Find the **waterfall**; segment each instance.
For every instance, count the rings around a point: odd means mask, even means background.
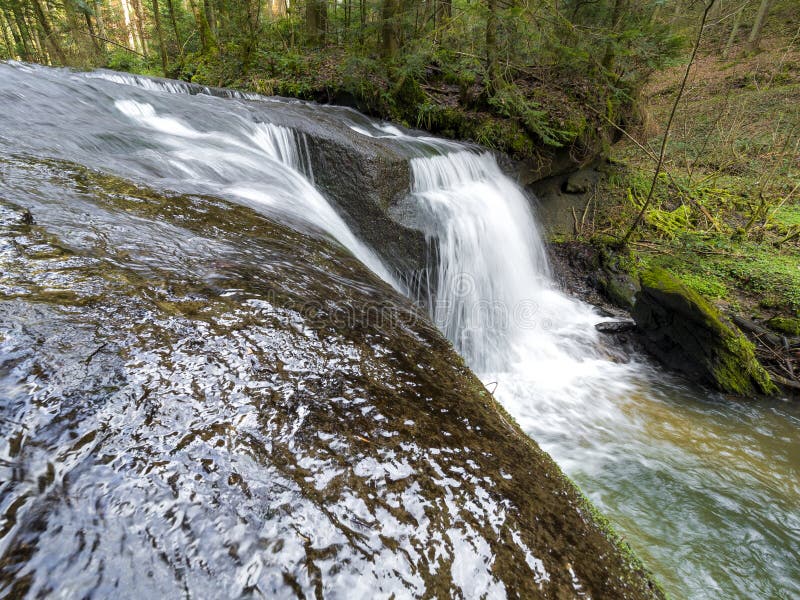
[[[139,87],[150,91],[165,92],[175,94],[185,94],[194,95],[201,94],[234,99],[259,100],[268,99],[257,94],[222,88],[212,88],[197,84],[174,80],[159,79],[155,78],[103,70],[86,73],[85,77],[105,80],[119,84]]]
[[[80,590],[95,577],[112,593],[121,587],[146,595],[176,596],[187,582],[205,595],[272,590],[287,574],[248,560],[252,557],[302,567],[308,549],[341,549],[320,556],[333,593],[414,595],[429,565],[459,568],[464,594],[480,595],[480,584],[502,571],[479,535],[461,536],[478,523],[492,527],[517,513],[497,492],[438,461],[460,460],[483,480],[469,454],[486,456],[497,439],[462,417],[457,399],[428,387],[397,367],[399,355],[435,378],[439,365],[418,360],[414,345],[394,345],[393,323],[378,339],[358,330],[332,347],[296,320],[257,301],[262,283],[249,276],[267,266],[289,275],[282,284],[299,297],[325,295],[314,283],[325,280],[334,308],[353,298],[392,304],[399,298],[381,294],[373,279],[348,281],[347,253],[319,254],[306,234],[333,239],[399,290],[403,288],[316,188],[303,131],[342,134],[347,140],[382,145],[410,160],[411,192],[400,204],[436,247],[427,269],[414,273],[434,320],[504,408],[613,522],[677,598],[798,597],[800,409],[786,402],[735,403],[674,378],[635,355],[616,361],[593,326],[603,319],[592,307],[567,297],[553,283],[529,197],[499,169],[493,156],[467,144],[411,133],[345,108],[300,103],[109,71],[90,73],[0,62],[0,201],[30,208],[38,226],[20,226],[18,212],[0,210],[6,243],[0,248],[5,364],[0,443],[0,500],[7,509],[0,552],[19,526],[30,528],[8,568],[49,582],[42,590]],[[161,204],[134,209],[110,181],[98,195],[76,174],[53,177],[70,163],[164,192]],[[312,471],[348,498],[334,511],[317,512],[312,505],[332,498],[298,477]],[[276,240],[250,239],[249,224],[263,221],[231,204],[244,204],[278,224]],[[296,454],[299,469],[290,473],[275,441],[319,445],[322,454]],[[224,287],[225,313],[193,312],[197,299]],[[363,438],[363,425],[374,421],[388,437],[396,431],[407,438]],[[352,468],[351,457],[365,485],[341,485],[340,470]],[[395,485],[375,487],[395,472],[411,485],[399,499]],[[459,513],[471,524],[461,533],[446,520]],[[319,161],[341,178],[353,176],[344,165]],[[357,459],[367,448],[384,456],[379,464]],[[420,431],[440,423],[442,439],[426,439]],[[437,447],[450,435],[459,446],[451,456]],[[392,544],[362,534],[387,527]],[[408,519],[394,519],[395,501],[410,510]],[[262,544],[264,534],[292,541],[269,547]],[[188,432],[197,433],[194,447],[177,447]],[[299,520],[285,526],[287,499]],[[363,501],[379,510],[363,520]],[[171,280],[201,283],[189,287],[165,285]],[[301,231],[297,238],[278,233],[286,227]],[[429,502],[441,485],[443,505]],[[188,212],[202,228],[180,222]],[[180,497],[170,486],[180,471]],[[417,335],[398,323],[397,336]],[[351,447],[348,460],[334,457]],[[44,512],[28,512],[32,501]]]
[[[436,264],[431,266],[436,278],[429,309],[433,319],[473,368],[480,373],[506,370],[532,352],[537,363],[565,352],[580,356],[589,353],[596,336],[592,325],[600,319],[586,306],[559,293],[552,284],[543,241],[524,193],[516,184],[502,173],[492,155],[463,151],[437,156],[412,159],[412,193],[425,217],[426,234],[437,241]],[[569,340],[582,344],[584,349],[579,351]]]
[[[151,142],[158,146],[160,152],[143,154],[139,160],[146,163],[151,171],[159,168],[166,160],[172,173],[164,179],[167,186],[177,173],[177,184],[184,187],[187,179],[201,191],[231,196],[260,210],[309,225],[326,233],[349,250],[375,273],[397,289],[401,287],[389,270],[372,250],[359,240],[327,200],[313,185],[313,175],[305,141],[290,128],[264,122],[250,123],[243,120],[228,131],[201,131],[174,117],[160,115],[151,104],[127,99],[114,101],[115,108],[139,127],[152,135]]]

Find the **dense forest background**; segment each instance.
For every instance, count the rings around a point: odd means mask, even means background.
[[[632,128],[637,120],[637,100],[648,77],[681,57],[706,4],[695,0],[221,0],[0,0],[0,57],[87,68],[100,66],[308,99],[351,103],[371,114],[494,147],[521,158],[536,156],[545,147],[569,147],[576,157],[593,154],[614,137],[612,124]],[[765,21],[779,0],[716,0],[708,20],[727,53],[758,49]]]
[[[497,147],[520,157],[534,156],[542,146],[573,146],[576,153],[604,142],[597,124],[607,119],[619,124],[631,117],[638,92],[651,73],[678,57],[685,37],[674,25],[699,5],[673,0],[333,0],[0,0],[0,56],[47,64],[86,67],[101,66],[301,98],[352,103],[371,114]],[[747,6],[742,15],[749,21],[756,6]]]

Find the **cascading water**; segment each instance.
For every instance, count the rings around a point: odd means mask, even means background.
[[[213,97],[204,98],[209,89],[190,85],[108,73],[76,74],[66,80],[60,73],[40,68],[34,69],[39,78],[55,80],[85,106],[81,112],[50,105],[48,96],[37,89],[44,81],[21,76],[20,72],[6,68],[4,75],[15,88],[15,96],[25,97],[31,105],[6,126],[6,134],[13,136],[19,149],[40,152],[44,149],[62,158],[75,159],[161,188],[229,198],[283,219],[289,218],[299,226],[322,231],[343,245],[375,273],[398,289],[400,285],[375,253],[356,237],[341,217],[315,187],[305,144],[292,130],[266,121],[263,112],[253,116],[244,105],[231,105],[223,116],[208,110],[196,115],[199,100],[215,101]],[[119,83],[137,87],[125,99],[113,94]],[[52,145],[59,128],[72,131],[74,137]],[[41,128],[40,114],[51,114],[51,129]],[[174,106],[181,100],[185,102],[183,115]],[[243,99],[245,95],[236,93],[230,98]],[[184,97],[197,92],[196,98]]]
[[[214,198],[245,204],[295,228],[334,239],[387,281],[394,281],[386,266],[353,233],[314,186],[304,139],[271,121],[266,98],[107,72],[91,74],[0,64],[0,149],[5,153],[72,161],[185,196],[178,214],[163,220],[135,212],[147,203],[111,194],[97,205],[85,198],[85,185],[59,184],[47,166],[4,167],[9,181],[0,180],[2,194],[22,195],[54,231],[87,248],[86,257],[38,249],[62,266],[32,274],[31,281],[2,285],[2,293],[21,294],[28,284],[45,296],[65,294],[59,287],[84,268],[86,298],[66,296],[64,309],[24,308],[26,327],[0,340],[13,351],[2,389],[11,411],[31,404],[25,422],[3,421],[13,427],[0,468],[27,460],[22,478],[11,482],[0,537],[10,544],[22,510],[54,482],[77,496],[61,503],[49,496],[37,507],[46,515],[48,501],[65,514],[54,514],[43,541],[52,546],[93,535],[91,543],[74,543],[79,561],[65,551],[57,561],[45,551],[26,559],[42,585],[76,585],[75,589],[109,589],[102,572],[132,572],[130,564],[148,562],[157,579],[145,582],[122,582],[153,594],[191,589],[233,590],[248,594],[253,581],[279,589],[286,577],[311,576],[271,571],[276,565],[240,561],[241,556],[262,556],[253,550],[280,530],[287,542],[268,549],[294,565],[315,555],[344,595],[350,581],[327,559],[328,548],[341,548],[350,573],[374,573],[377,580],[359,579],[362,591],[380,589],[400,595],[425,589],[416,563],[434,547],[431,571],[457,547],[470,568],[456,574],[460,590],[503,592],[492,579],[496,557],[488,556],[484,538],[462,523],[444,541],[431,523],[458,518],[460,506],[480,505],[480,522],[493,525],[506,511],[480,485],[450,478],[430,454],[430,462],[450,494],[427,522],[431,505],[418,488],[406,487],[398,501],[419,519],[414,525],[365,506],[374,483],[391,480],[390,487],[410,475],[409,464],[425,453],[414,444],[397,449],[341,434],[336,427],[358,406],[367,420],[379,424],[392,403],[380,409],[364,402],[364,389],[351,389],[366,367],[377,373],[391,363],[375,338],[362,346],[319,339],[291,313],[268,311],[251,298],[211,325],[176,317],[177,308],[198,311],[193,295],[161,282],[201,277],[205,285],[195,295],[226,280],[220,298],[237,298],[243,288],[259,283],[247,261],[259,266],[279,265],[288,287],[318,295],[313,269],[324,273],[325,252],[314,254],[314,265],[295,269],[291,252],[302,250],[286,231],[276,246],[255,247],[224,230],[224,243],[198,226],[183,229],[183,213],[210,229],[225,219],[229,204],[216,204]],[[611,361],[593,325],[602,320],[590,307],[564,296],[551,284],[542,242],[527,197],[501,172],[491,155],[474,153],[463,145],[408,134],[344,110],[309,107],[305,114],[340,120],[359,133],[409,151],[414,197],[430,237],[438,241],[430,315],[528,434],[538,441],[614,522],[677,597],[768,598],[800,595],[800,415],[782,403],[733,404],[663,374],[642,360]],[[92,321],[74,328],[74,313],[102,298],[91,259],[106,254],[113,269],[129,260],[132,272],[114,273],[110,284],[128,290],[97,318],[116,318],[113,330],[129,331],[130,355],[121,360],[105,349],[101,327]],[[320,489],[297,499],[304,486],[325,486],[338,477],[340,454],[351,443],[386,449],[385,461],[357,463],[358,476],[368,477],[365,496],[361,487],[337,497],[342,514],[314,504]],[[15,372],[38,358],[29,349],[44,342],[45,367],[57,371],[39,390],[36,378],[16,384]],[[84,371],[88,382],[98,378],[97,405],[83,402]],[[326,279],[335,301],[359,283]],[[117,493],[80,497],[118,477]],[[532,555],[526,558],[538,584],[549,577]],[[146,515],[130,507],[128,489],[143,496]],[[65,347],[88,351],[63,365]],[[126,529],[145,520],[159,535]],[[95,507],[97,513],[82,517],[73,502]],[[374,533],[381,526],[393,543],[384,546]],[[328,432],[314,430],[332,409]],[[81,588],[81,582],[96,575],[99,588]],[[199,506],[183,496],[210,494]],[[84,231],[64,223],[85,218]],[[147,273],[145,294],[138,291],[142,271]],[[267,411],[275,418],[264,425],[257,417]],[[313,439],[331,444],[318,454]],[[151,320],[163,343],[145,328]],[[269,523],[268,531],[254,531],[252,524]],[[315,409],[314,397],[330,404]],[[378,353],[365,363],[361,352]],[[14,257],[12,243],[0,249]],[[268,389],[265,399],[250,391]],[[246,226],[240,215],[231,227]]]
[[[560,293],[550,279],[544,247],[523,191],[500,171],[492,155],[453,150],[443,145],[437,150],[451,153],[411,159],[413,198],[426,216],[427,234],[438,241],[435,263],[429,267],[437,276],[429,307],[432,318],[513,416],[623,529],[651,565],[661,565],[659,573],[677,597],[772,597],[798,585],[783,569],[799,574],[790,557],[800,549],[800,515],[790,499],[800,500],[796,458],[798,416],[779,405],[764,403],[759,407],[732,406],[693,389],[633,357],[621,362],[604,347],[594,325],[604,319],[589,307]],[[783,566],[766,576],[766,565],[774,560]],[[796,474],[791,482],[781,475],[767,475],[787,470]]]
[[[374,272],[398,289],[399,285],[379,258],[357,238],[328,202],[312,185],[311,167],[304,150],[291,129],[269,123],[256,123],[238,130],[239,135],[214,131],[200,132],[173,118],[159,116],[151,105],[129,100],[117,100],[114,106],[135,124],[160,136],[163,151],[151,158],[159,161],[166,160],[182,179],[189,178],[200,189],[206,189],[224,196],[233,196],[254,206],[310,224],[324,231],[347,248]],[[166,185],[170,183],[171,176],[167,176]]]
[[[555,291],[551,282],[544,247],[526,199],[519,187],[501,173],[493,155],[462,152],[412,159],[412,193],[418,200],[428,235],[437,241],[437,264],[430,267],[436,275],[431,311],[432,318],[477,372],[488,372],[505,369],[517,362],[533,347],[538,352],[537,363],[564,361],[565,355],[553,355],[554,351],[563,352],[567,340],[578,337],[577,343],[585,348],[593,337],[591,325],[598,320],[591,310]]]

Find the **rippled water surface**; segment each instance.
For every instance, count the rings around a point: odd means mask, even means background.
[[[334,206],[315,189],[303,138],[285,124],[293,119],[318,118],[412,154],[412,197],[442,249],[433,268],[439,290],[428,300],[434,319],[503,405],[581,487],[677,598],[791,598],[800,596],[800,409],[786,402],[733,401],[688,386],[640,360],[608,350],[593,327],[602,317],[553,288],[526,199],[489,156],[371,122],[351,111],[278,103],[255,97],[214,97],[199,90],[113,74],[85,74],[0,63],[0,399],[0,573],[0,591],[27,589],[31,595],[112,595],[121,587],[145,596],[287,595],[315,589],[334,597],[445,594],[505,596],[519,580],[580,597],[580,579],[559,580],[560,554],[528,531],[506,499],[525,502],[519,464],[498,464],[478,427],[482,412],[458,403],[464,367],[435,364],[443,350],[425,318],[400,296],[402,280],[350,231]],[[23,209],[31,210],[36,224],[25,224]]]

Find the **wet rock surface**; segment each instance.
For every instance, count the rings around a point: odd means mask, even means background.
[[[661,596],[637,561],[624,552],[553,462],[508,418],[432,325],[409,303],[337,246],[286,228],[249,209],[209,197],[164,195],[64,162],[5,156],[0,161],[0,386],[4,400],[0,406],[0,591],[11,596],[79,597],[93,595],[227,597],[292,595],[431,597],[466,596],[640,598]],[[20,220],[29,209],[36,223]]]
[[[575,233],[575,229],[580,223],[588,206],[593,199],[598,182],[603,175],[603,163],[597,163],[582,167],[573,163],[566,171],[538,178],[530,182],[526,189],[536,197],[534,204],[538,218],[543,227],[551,237],[570,236]]]
[[[392,208],[408,194],[410,187],[410,176],[407,158],[357,133],[340,132],[336,137],[315,135],[307,137],[315,182],[342,210],[348,223],[356,233],[381,255],[384,260],[401,272],[416,272],[425,269],[427,244],[423,233],[394,218]]]

